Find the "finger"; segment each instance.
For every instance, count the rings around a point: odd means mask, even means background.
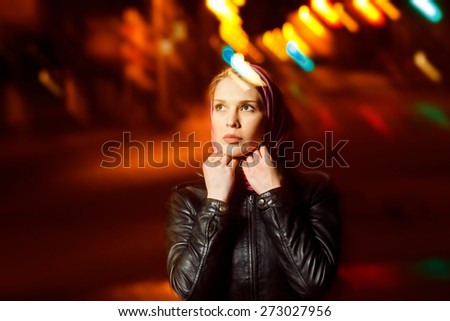
[[[253,167],[255,164],[255,158],[251,155],[250,155],[246,157],[245,163],[246,167]]]
[[[213,162],[220,161],[222,157],[223,156],[219,156],[215,154],[211,154],[208,158],[208,161]]]
[[[247,162],[243,161],[243,164],[246,163],[244,164],[246,165],[242,165],[242,169],[245,176],[250,183],[250,177],[252,176],[251,171],[251,169]]]
[[[214,154],[211,154],[204,163],[204,166],[212,167],[216,167],[220,165],[222,156],[218,156]]]
[[[236,169],[237,165],[238,165],[239,161],[238,159],[233,158],[229,164],[229,167],[233,168],[231,169]]]
[[[270,155],[266,146],[264,145],[262,145],[259,150],[260,153],[263,158],[269,157],[270,159]]]
[[[242,160],[241,163],[241,167],[244,168],[248,166],[247,162],[244,160]]]
[[[221,160],[221,163],[225,166],[229,166],[227,165],[231,162],[232,158],[230,155],[226,154],[225,153]]]
[[[259,151],[257,152],[255,151],[252,156],[253,160],[254,160],[255,164],[259,162],[262,158],[261,153],[260,155]]]
[[[270,153],[268,148],[265,145],[261,147],[261,154],[266,163],[267,164],[272,165],[273,163],[273,159]]]
[[[245,175],[247,175],[249,168],[249,166],[247,162],[246,161],[242,161],[241,166],[243,171]]]
[[[214,164],[217,166],[223,166],[227,164],[226,161],[227,155],[225,154],[221,154],[216,156],[215,157]]]

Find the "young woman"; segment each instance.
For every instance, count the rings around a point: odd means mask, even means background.
[[[335,276],[337,267],[340,233],[338,210],[338,198],[326,175],[321,173],[302,173],[298,169],[289,167],[282,148],[288,141],[290,130],[291,118],[279,91],[267,73],[259,66],[251,65],[252,70],[258,75],[259,82],[240,76],[231,67],[215,77],[211,84],[211,132],[215,151],[203,165],[203,178],[198,181],[180,185],[175,188],[168,203],[167,245],[169,250],[167,264],[171,286],[184,300],[302,300],[319,298]]]

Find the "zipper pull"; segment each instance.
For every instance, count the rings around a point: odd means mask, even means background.
[[[253,210],[253,199],[254,195],[252,193],[249,197],[249,200],[250,210]]]

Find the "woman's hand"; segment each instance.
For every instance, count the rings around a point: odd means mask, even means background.
[[[271,157],[266,146],[262,145],[259,150],[255,150],[250,156],[247,156],[246,161],[242,162],[242,167],[245,175],[249,183],[256,193],[261,194],[274,188],[281,187],[281,180],[278,174],[277,170]]]
[[[232,192],[235,181],[235,170],[238,163],[238,160],[230,158],[232,157],[221,153],[215,152],[209,156],[207,160],[203,164],[203,170],[207,191],[207,197],[227,202]]]

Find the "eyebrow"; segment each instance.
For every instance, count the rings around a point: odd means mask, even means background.
[[[243,101],[238,101],[238,103],[260,103],[260,101],[258,100],[241,100]],[[218,99],[214,99],[214,102],[226,103],[227,101],[228,100]]]

